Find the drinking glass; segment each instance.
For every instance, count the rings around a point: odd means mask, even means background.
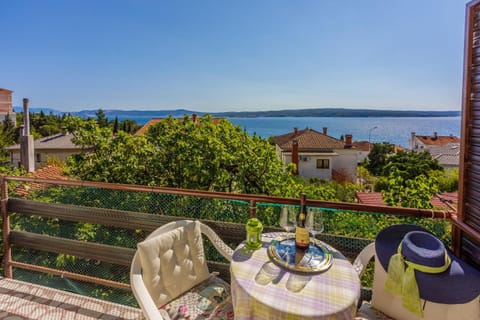
[[[289,237],[290,236],[290,232],[294,230],[296,225],[296,215],[295,208],[293,207],[285,206],[281,208],[280,220],[279,225],[287,231],[287,236]]]
[[[317,210],[310,207],[307,211],[307,215],[305,225],[306,229],[311,233],[315,239],[316,235],[321,233],[324,231],[324,227],[323,218],[321,210]]]

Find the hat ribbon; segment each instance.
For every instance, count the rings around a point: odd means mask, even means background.
[[[395,294],[401,295],[402,299],[402,304],[406,309],[423,318],[423,312],[420,299],[418,284],[417,284],[414,271],[417,270],[421,272],[434,274],[441,273],[447,270],[450,265],[451,260],[446,250],[445,251],[445,264],[441,266],[437,267],[426,266],[408,261],[406,261],[402,254],[402,243],[400,243],[396,254],[392,255],[389,262],[385,286],[386,291]],[[405,271],[405,263],[407,267]]]

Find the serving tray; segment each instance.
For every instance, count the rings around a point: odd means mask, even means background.
[[[326,271],[332,264],[333,260],[331,252],[325,247],[322,242],[314,238],[310,238],[310,244],[308,250],[297,250],[294,237],[283,236],[277,238],[272,241],[268,249],[268,253],[271,260],[278,265],[279,265],[292,271],[306,273],[314,273]]]

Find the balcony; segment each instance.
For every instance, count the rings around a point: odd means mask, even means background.
[[[114,318],[141,319],[141,312],[131,292],[129,282],[129,268],[137,243],[159,226],[178,219],[198,219],[208,225],[227,243],[234,249],[245,237],[245,223],[250,216],[257,216],[266,226],[263,232],[282,231],[278,226],[279,213],[283,206],[300,206],[301,199],[275,197],[129,185],[63,180],[50,180],[19,177],[2,177],[3,249],[4,278],[0,280],[0,291],[12,298],[0,308],[4,311],[21,318],[42,319],[41,313],[48,309],[51,314],[63,314],[59,319],[82,317],[108,319]],[[447,244],[451,242],[450,231],[453,224],[467,232],[469,228],[456,220],[452,212],[364,205],[321,201],[305,199],[306,205],[315,209],[324,216],[325,232],[317,237],[336,248],[351,260],[367,245],[373,241],[378,231],[389,225],[400,223],[415,223],[423,226],[435,234]],[[206,243],[208,264],[211,271],[218,271],[224,280],[230,281],[229,265],[219,257],[212,246]],[[369,299],[372,272],[367,272],[362,279],[362,298]]]

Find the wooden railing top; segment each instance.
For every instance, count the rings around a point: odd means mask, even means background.
[[[150,186],[126,184],[96,182],[76,180],[58,180],[11,176],[3,176],[4,181],[11,181],[26,182],[42,184],[50,184],[67,186],[88,187],[93,187],[113,190],[137,192],[146,192],[198,197],[246,201],[252,204],[259,203],[267,203],[293,205],[301,205],[301,198],[292,198],[273,196],[233,193],[186,189],[165,187]],[[390,214],[432,218],[450,219],[454,211],[408,208],[387,206],[369,205],[353,203],[316,200],[305,199],[306,206],[332,209],[352,211]]]

